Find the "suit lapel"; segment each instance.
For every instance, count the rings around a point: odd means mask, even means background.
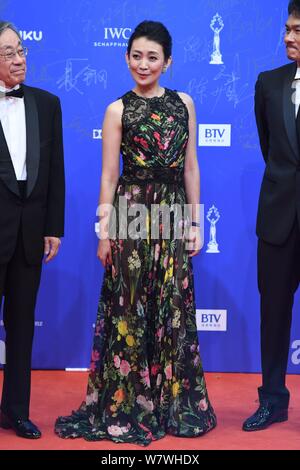
[[[20,195],[15,173],[13,165],[7,144],[3,130],[2,124],[0,120],[0,178],[12,192],[19,196]]]
[[[36,103],[35,98],[31,90],[24,86],[24,99],[25,105],[26,127],[26,148],[27,146],[26,155],[27,181],[27,197],[29,197],[35,185],[37,179],[39,167],[40,153],[40,146],[39,125],[38,112]]]
[[[294,155],[297,160],[300,160],[298,140],[297,135],[295,113],[295,100],[293,100],[293,96],[295,92],[295,88],[292,87],[296,71],[296,63],[291,65],[289,70],[284,79],[283,104],[284,121],[286,130],[290,143],[295,155]]]
[[[27,179],[27,198],[31,194],[37,179],[39,166],[40,152],[39,124],[37,107],[33,93],[24,85],[24,100],[25,108],[26,130],[26,157]],[[17,195],[20,195],[17,181],[13,165],[5,137],[2,126],[0,121],[0,177],[2,180],[11,191]]]

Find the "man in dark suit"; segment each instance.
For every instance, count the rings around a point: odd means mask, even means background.
[[[288,57],[293,63],[259,75],[256,86],[255,103],[256,118],[262,153],[266,164],[260,195],[257,222],[258,248],[258,282],[261,299],[261,336],[262,386],[258,389],[260,404],[258,410],[243,423],[244,431],[256,431],[266,428],[273,423],[288,420],[289,392],[286,386],[286,373],[290,342],[290,334],[294,296],[299,285],[300,275],[300,115],[299,107],[300,95],[300,0],[294,0],[289,3],[285,39]]]
[[[26,72],[26,49],[23,45],[18,32],[11,23],[0,21],[0,308],[3,297],[3,316],[6,335],[6,360],[1,405],[0,427],[7,429],[12,428],[19,436],[27,438],[39,438],[41,434],[38,428],[29,419],[30,385],[32,344],[34,328],[34,312],[40,280],[43,255],[47,263],[56,256],[64,229],[64,172],[61,109],[59,99],[46,91],[22,85]]]

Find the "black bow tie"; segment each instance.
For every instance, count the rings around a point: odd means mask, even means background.
[[[17,88],[19,89],[12,90],[8,92],[5,93],[5,97],[12,97],[19,98],[23,98],[24,94],[24,91],[22,87]]]

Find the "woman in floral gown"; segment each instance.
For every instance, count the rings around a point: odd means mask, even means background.
[[[160,22],[145,21],[136,28],[129,41],[126,59],[135,83],[134,89],[108,107],[103,125],[103,162],[100,201],[100,221],[111,203],[110,221],[114,211],[116,236],[105,237],[103,226],[97,255],[106,269],[98,309],[86,399],[82,406],[70,416],[57,418],[55,432],[62,438],[82,437],[88,440],[110,439],[116,442],[129,442],[146,445],[168,434],[185,437],[201,436],[216,426],[216,418],[208,397],[199,352],[195,314],[194,291],[191,257],[197,254],[200,248],[200,231],[197,212],[199,201],[199,171],[196,153],[196,119],[192,100],[188,95],[161,88],[159,84],[160,75],[170,66],[172,41],[168,31]],[[188,234],[185,238],[175,237],[175,222],[178,210],[188,203],[192,206],[191,219],[184,217],[178,221]],[[153,206],[171,208],[170,237],[163,236],[164,219],[151,211]],[[146,210],[144,222],[137,224],[129,213],[142,205]],[[120,149],[123,160],[123,172],[119,178],[119,161]],[[124,217],[124,201],[129,215]],[[193,221],[186,227],[188,219]]]

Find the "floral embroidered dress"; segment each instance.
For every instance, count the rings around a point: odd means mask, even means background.
[[[122,119],[123,131],[121,150],[123,161],[123,172],[119,180],[114,201],[116,212],[116,238],[111,240],[113,264],[106,269],[98,309],[86,399],[79,410],[66,417],[58,417],[54,430],[61,437],[82,437],[88,440],[110,439],[114,441],[146,445],[168,434],[185,437],[201,436],[216,426],[216,418],[208,398],[199,351],[196,325],[192,265],[183,239],[161,237],[163,223],[159,223],[158,233],[153,234],[152,204],[177,208],[187,204],[183,176],[185,155],[188,138],[188,110],[178,94],[166,88],[162,97],[144,98],[130,91],[122,97],[124,108]],[[133,212],[138,203],[147,208],[146,222],[140,227],[141,237],[119,236],[126,226],[130,235],[136,217],[130,216],[130,208]],[[120,207],[126,200],[128,212],[127,220],[118,215]],[[171,218],[170,234],[175,233]]]

